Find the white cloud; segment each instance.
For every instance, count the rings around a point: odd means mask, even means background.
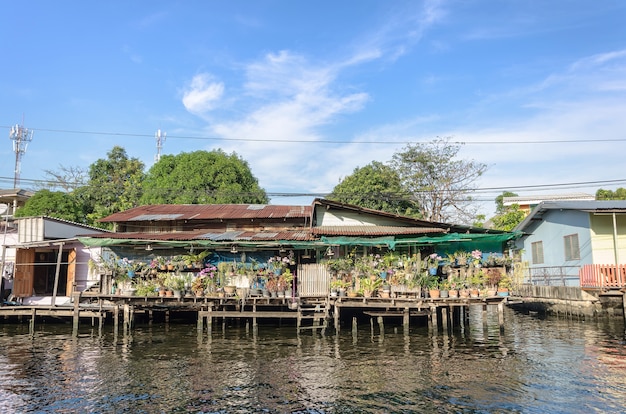
[[[206,73],[195,75],[184,91],[182,100],[185,107],[189,112],[196,114],[203,114],[213,109],[224,93],[224,84],[219,82],[214,82],[212,76]]]

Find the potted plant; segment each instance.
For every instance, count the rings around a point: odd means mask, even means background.
[[[364,297],[372,297],[379,287],[380,288],[382,285],[382,279],[378,278],[377,279],[365,278],[360,279],[360,288],[362,289]]]
[[[500,296],[509,296],[509,293],[512,285],[512,281],[510,277],[506,275],[500,279],[498,286],[497,294]]]
[[[437,274],[438,266],[439,268],[439,263],[442,259],[443,258],[436,253],[433,253],[428,256],[427,263],[429,274],[433,276]]]
[[[432,298],[439,298],[440,296],[439,284],[439,280],[437,276],[432,275],[428,274],[430,275],[425,279],[426,288],[428,289],[429,297]]]

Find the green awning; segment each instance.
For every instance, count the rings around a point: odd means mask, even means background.
[[[348,245],[373,246],[386,246],[391,249],[395,249],[396,240],[393,236],[377,237],[354,237],[346,236],[330,237],[322,236],[321,241],[327,245],[341,245],[339,246]]]

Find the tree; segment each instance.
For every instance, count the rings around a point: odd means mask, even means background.
[[[72,194],[60,191],[52,191],[45,189],[37,191],[22,207],[16,210],[15,217],[22,217],[45,216],[67,220],[79,223],[85,223],[85,214],[84,207]]]
[[[393,155],[392,164],[399,175],[404,188],[411,194],[412,199],[418,206],[421,216],[427,220],[441,222],[453,222],[472,223],[478,208],[472,205],[471,194],[473,190],[474,183],[487,169],[487,165],[473,161],[455,159],[460,148],[460,144],[451,143],[449,138],[439,138],[430,143],[409,144],[400,152]]]
[[[504,197],[517,197],[516,193],[506,191],[495,198],[496,208],[496,215],[491,220],[494,229],[508,231],[512,230],[521,222],[522,222],[526,215],[524,211],[520,210],[520,206],[517,204],[513,204],[509,206],[504,206]]]
[[[377,161],[374,161],[364,167],[356,167],[352,174],[344,178],[327,197],[328,199],[372,209],[410,216],[416,214],[415,206],[410,200],[409,194],[404,190],[397,172],[389,166]]]
[[[269,202],[265,191],[259,187],[258,181],[253,175],[247,163],[234,153],[228,155],[219,149],[211,151],[199,151],[162,156],[160,160],[149,170],[143,184],[144,193],[141,200],[142,204],[160,204],[164,203],[179,204],[209,204],[252,203],[265,204]]]
[[[119,146],[115,146],[107,154],[107,159],[99,159],[89,166],[89,178],[87,185],[76,190],[75,195],[88,206],[87,223],[94,225],[99,225],[97,220],[119,211],[123,211],[138,205],[142,192],[142,182],[144,178],[144,165],[138,158],[128,158],[125,149]]]
[[[86,184],[87,172],[86,170],[80,167],[67,167],[60,165],[58,170],[44,170],[45,174],[49,178],[42,183],[41,188],[45,188],[51,190],[58,188],[60,188],[69,193]]]
[[[626,188],[618,188],[616,191],[600,189],[596,191],[596,200],[626,200]]]

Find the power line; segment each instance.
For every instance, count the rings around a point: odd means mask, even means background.
[[[351,140],[306,140],[284,139],[239,138],[214,137],[210,136],[168,135],[167,139],[207,140],[241,142],[268,142],[291,143],[330,144],[385,144],[383,145],[426,143],[433,142],[433,140],[423,141],[425,140],[377,141]],[[581,143],[622,142],[626,142],[626,138],[618,138],[614,139],[606,138],[602,139],[554,140],[553,139],[543,140],[526,140],[504,141],[448,141],[451,143],[465,145],[525,145],[548,144]],[[148,134],[127,133],[123,132],[91,131],[85,131],[65,129],[31,128],[31,130],[36,130],[42,132],[91,135],[116,136],[125,137],[147,138],[154,139],[154,135]],[[11,128],[1,124],[0,128]]]
[[[518,186],[493,187],[458,189],[458,193],[498,193],[506,191],[519,190],[536,190],[576,188],[580,188],[593,186],[595,187],[622,184],[626,184],[626,178],[624,179],[580,182],[560,183],[530,185]],[[313,192],[304,191],[300,192],[264,192],[269,197],[325,197],[332,192]],[[51,187],[58,186],[59,182],[55,180],[22,179],[21,181],[28,183],[34,186],[44,187],[45,186]],[[171,192],[180,192],[181,188],[160,188],[148,190],[164,193]],[[11,177],[0,177],[0,183],[5,182],[11,182]],[[82,186],[86,186],[89,184],[76,182],[77,183],[67,183],[77,187]],[[240,193],[228,193],[232,195],[250,195],[250,192],[242,192]],[[492,199],[483,199],[476,197],[471,200],[478,201],[488,201]],[[394,195],[389,193],[385,193],[386,197]],[[190,191],[197,192],[197,190],[187,190]]]

